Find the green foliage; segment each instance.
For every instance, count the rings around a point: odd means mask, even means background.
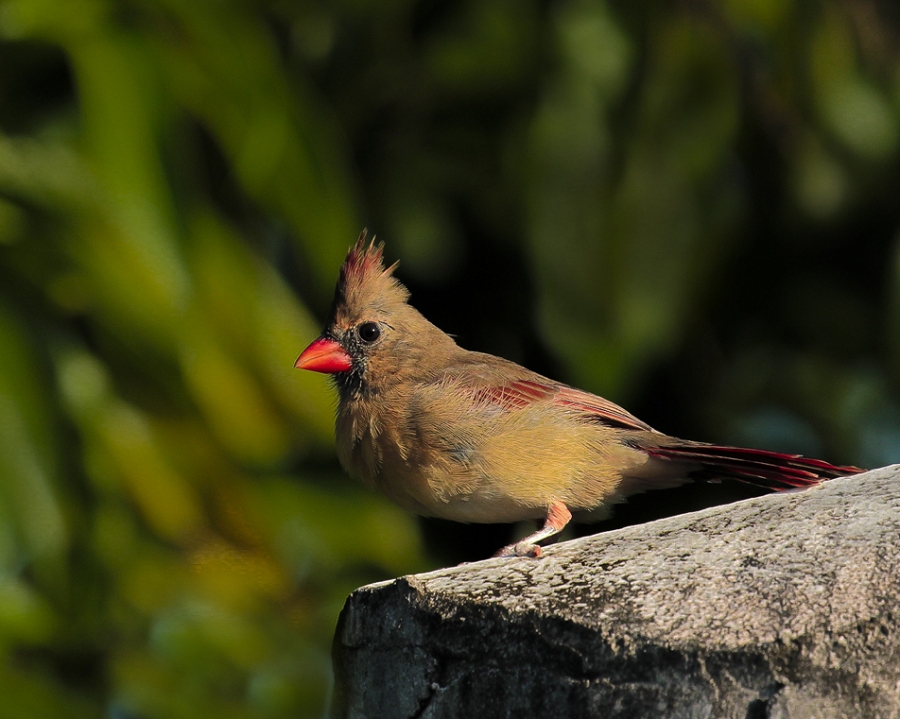
[[[292,360],[317,333],[343,253],[366,221],[385,240],[421,306],[467,346],[505,355],[622,401],[666,432],[824,454],[833,460],[876,464],[900,457],[900,408],[894,391],[898,369],[897,172],[900,167],[900,56],[896,20],[880,3],[730,0],[708,5],[524,0],[315,3],[274,0],[1,0],[0,15],[0,687],[4,717],[321,717],[330,683],[329,642],[342,600],[356,585],[427,567],[413,519],[346,480],[332,462],[333,397],[323,377],[292,371]]]

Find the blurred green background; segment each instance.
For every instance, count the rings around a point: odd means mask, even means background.
[[[384,240],[419,308],[468,348],[494,352],[618,401],[661,430],[686,437],[801,452],[871,467],[900,459],[900,9],[890,0],[735,0],[674,3],[585,0],[342,0],[0,0],[0,697],[0,717],[319,717],[327,711],[330,636],[345,595],[361,584],[493,552],[509,531],[420,523],[345,479],[333,459],[331,389],[323,376],[292,370],[293,360],[319,330],[343,254],[364,225]]]

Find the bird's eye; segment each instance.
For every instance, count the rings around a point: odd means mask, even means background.
[[[380,337],[381,331],[379,325],[375,322],[365,322],[358,327],[358,335],[364,342],[371,343],[375,341]]]

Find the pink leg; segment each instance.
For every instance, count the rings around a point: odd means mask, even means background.
[[[563,502],[555,501],[548,507],[546,520],[542,528],[516,543],[507,546],[497,552],[494,557],[528,556],[536,558],[541,556],[542,548],[537,544],[559,533],[568,523],[572,517],[571,513]]]

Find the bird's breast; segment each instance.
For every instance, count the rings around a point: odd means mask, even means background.
[[[553,501],[562,501],[573,510],[590,510],[614,500],[622,477],[648,460],[645,454],[625,446],[614,431],[579,419],[570,412],[552,412],[538,405],[506,412],[472,401],[472,397],[445,385],[421,388],[401,401],[342,403],[337,424],[339,456],[348,472],[410,512],[466,522],[508,522],[539,517]]]
[[[377,490],[405,509],[420,515],[431,516],[436,499],[428,481],[426,467],[427,461],[422,456],[422,448],[415,428],[401,409],[382,402],[377,406],[363,401],[342,403],[339,409],[336,425],[336,435],[338,454],[341,464],[348,473],[373,489]]]

